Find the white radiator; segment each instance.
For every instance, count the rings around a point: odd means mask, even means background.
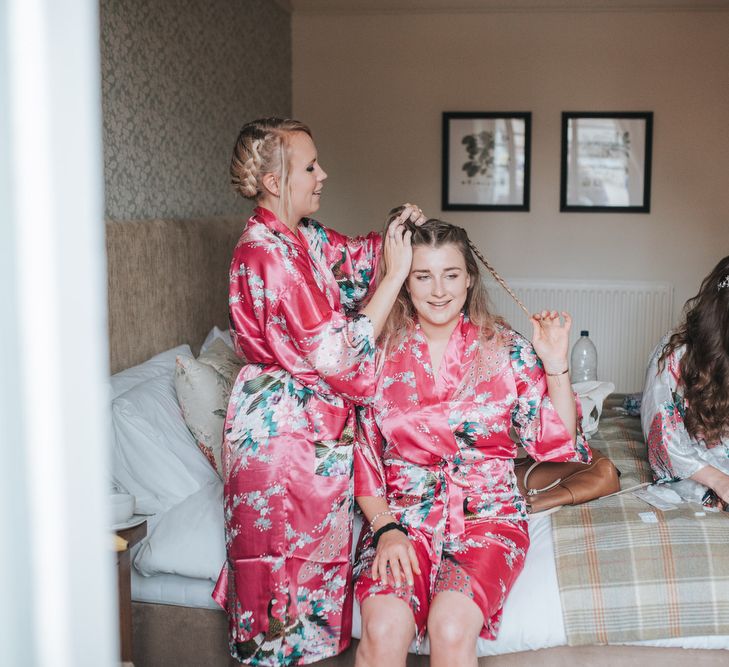
[[[614,382],[617,392],[631,392],[642,391],[649,354],[659,340],[673,325],[673,285],[663,282],[609,281],[570,281],[506,279],[508,283],[531,312],[548,309],[570,312],[573,319],[570,350],[583,329],[587,330],[598,351],[598,379]],[[505,291],[488,277],[486,281],[493,311],[503,316],[515,329],[531,339],[531,324],[524,313]]]

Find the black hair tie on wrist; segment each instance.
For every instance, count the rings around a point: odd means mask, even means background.
[[[373,540],[373,547],[376,548],[378,544],[380,537],[385,533],[392,530],[397,530],[401,532],[407,536],[408,532],[406,528],[400,524],[394,521],[386,524],[379,529],[374,533]]]

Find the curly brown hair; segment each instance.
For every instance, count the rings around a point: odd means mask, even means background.
[[[659,361],[659,368],[664,369],[667,358],[677,349],[685,345],[685,351],[679,365],[686,406],[684,419],[687,431],[695,439],[701,439],[709,446],[714,445],[729,435],[729,255],[720,260],[712,271],[703,281],[699,293],[686,302],[682,322],[663,348]]]

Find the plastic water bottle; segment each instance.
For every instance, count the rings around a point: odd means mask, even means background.
[[[579,338],[574,345],[571,352],[571,382],[574,383],[597,380],[597,351],[593,343],[589,337],[589,331],[581,330]]]

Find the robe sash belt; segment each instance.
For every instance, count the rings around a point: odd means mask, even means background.
[[[450,461],[443,461],[440,466],[440,470],[445,488],[445,493],[447,497],[446,513],[448,528],[448,532],[457,535],[463,535],[465,530],[464,517],[465,512],[464,503],[466,498],[465,489],[469,489],[470,485],[464,477],[460,474],[455,466]]]
[[[461,473],[454,459],[460,455],[460,449],[449,426],[447,417],[441,404],[428,406],[419,412],[415,411],[401,413],[394,428],[389,435],[400,450],[408,452],[411,461],[434,475],[442,483],[442,500],[451,533],[461,535],[464,530],[464,490],[471,487],[465,475]]]

